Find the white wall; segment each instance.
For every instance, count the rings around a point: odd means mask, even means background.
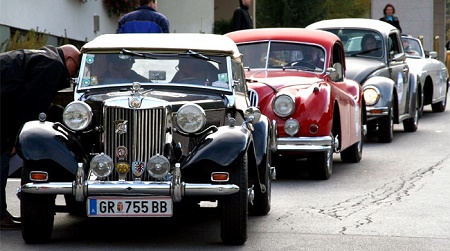
[[[422,35],[424,36],[424,46],[426,50],[432,50],[433,46],[433,13],[434,4],[432,0],[392,0],[372,0],[371,11],[372,18],[377,19],[381,18],[383,15],[383,10],[386,4],[391,3],[397,9],[395,14],[399,19],[403,34],[406,34],[415,37]]]
[[[50,33],[50,35],[64,37],[66,34],[68,38],[81,41],[89,41],[99,35],[107,33],[114,33],[117,26],[118,16],[109,17],[102,0],[89,0],[85,3],[82,3],[78,0],[0,0],[0,25],[2,25],[26,30],[33,29],[37,29],[41,32]],[[179,0],[160,0],[158,3],[158,11],[164,14],[169,19],[170,27],[170,31],[180,33],[184,32],[189,33],[212,33],[213,29],[214,15],[214,1],[208,0],[183,1]],[[94,15],[98,15],[100,20],[99,31],[94,33]],[[0,33],[0,42],[6,40],[4,33]]]

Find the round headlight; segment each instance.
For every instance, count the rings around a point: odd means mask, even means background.
[[[376,88],[372,87],[367,87],[369,88],[364,89],[364,98],[366,105],[370,106],[376,104],[380,98],[380,96],[379,92]]]
[[[169,160],[164,156],[159,154],[152,157],[148,160],[147,166],[147,170],[150,175],[151,176],[155,178],[163,178],[169,173],[170,169],[170,165]]]
[[[290,118],[292,119],[289,119],[285,122],[284,127],[285,131],[288,135],[293,136],[299,131],[299,124],[297,120]]]
[[[285,117],[290,115],[293,113],[295,106],[295,102],[293,98],[289,95],[283,94],[281,94],[274,99],[273,104],[273,109],[275,114],[281,117]]]
[[[201,106],[191,103],[189,103],[182,106],[178,111],[176,116],[176,120],[179,127],[183,132],[188,133],[193,133],[197,132],[203,128],[206,123],[206,116],[205,112]]]
[[[93,173],[98,177],[102,178],[106,177],[111,174],[112,171],[114,166],[113,167],[113,162],[112,158],[107,155],[103,153],[101,153],[92,158],[91,162],[90,163],[90,168]]]
[[[76,131],[85,129],[90,123],[92,119],[93,114],[91,109],[90,106],[83,102],[79,101],[74,101],[67,105],[63,113],[63,121],[65,125],[71,129]]]

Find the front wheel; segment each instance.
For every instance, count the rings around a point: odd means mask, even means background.
[[[328,151],[313,153],[308,157],[308,172],[311,178],[319,180],[325,180],[329,179],[332,173],[333,165],[333,152],[332,150],[328,150]]]
[[[231,166],[230,173],[230,183],[238,185],[240,189],[237,193],[225,197],[219,201],[221,208],[221,239],[224,244],[233,245],[242,245],[246,242],[247,238],[248,210],[248,157],[246,153],[241,159]]]
[[[437,103],[435,103],[431,105],[432,107],[432,111],[435,112],[441,112],[445,111],[447,102],[446,103],[447,99],[447,91],[445,97],[442,101],[441,101]]]
[[[420,112],[419,96],[417,94],[416,99],[415,109],[414,112],[413,117],[406,119],[403,122],[404,131],[407,132],[413,132],[417,131],[418,127]]]
[[[264,173],[259,173],[262,177],[263,184],[259,184],[257,177],[254,183],[258,182],[258,184],[255,184],[254,195],[253,205],[249,203],[249,214],[259,216],[268,214],[271,208],[271,168],[271,162],[272,164],[271,157],[272,154],[269,149],[266,153],[266,161],[263,161],[263,165],[265,165]]]
[[[393,138],[394,130],[394,115],[393,106],[394,102],[392,101],[387,115],[380,118],[379,117],[378,132],[378,138],[379,142],[385,143],[389,143],[392,142]]]
[[[22,192],[20,197],[21,203],[22,232],[22,236],[25,242],[29,244],[42,243],[48,242],[50,240],[53,228],[55,209],[55,195],[40,195]],[[22,170],[21,184],[23,185],[30,182],[30,178],[29,178],[31,170],[33,170],[34,162],[25,161]]]

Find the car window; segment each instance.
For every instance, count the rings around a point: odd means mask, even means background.
[[[347,56],[355,56],[370,57],[381,58],[383,55],[383,43],[382,36],[377,32],[371,30],[361,29],[325,29],[325,30],[333,33],[338,36],[344,45],[344,51]]]
[[[389,58],[391,58],[395,55],[403,52],[403,48],[400,44],[398,36],[398,34],[394,32],[389,35],[388,40]]]
[[[325,50],[319,46],[310,44],[296,43],[282,42],[270,41],[268,42],[238,44],[239,50],[244,54],[243,59],[244,67],[255,68],[298,68],[302,70],[309,71],[321,72],[325,69],[324,60]]]
[[[402,41],[404,50],[408,57],[409,56],[415,56],[424,57],[423,52],[419,43],[421,42],[418,40],[405,37],[402,37]]]
[[[92,53],[94,54],[85,54],[83,57],[84,66],[82,66],[82,80],[80,84],[80,88],[85,88],[94,87],[100,85],[117,85],[130,84],[133,82],[139,82],[142,84],[171,84],[175,83],[179,84],[200,85],[221,88],[230,88],[231,84],[229,83],[227,62],[225,56],[207,56],[212,60],[207,60],[186,55],[169,54],[165,54],[143,57],[118,54]]]

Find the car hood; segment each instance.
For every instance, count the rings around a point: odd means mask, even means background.
[[[385,65],[382,61],[374,59],[363,58],[357,57],[347,57],[346,60],[346,74],[347,78],[354,80],[359,83],[362,84],[365,79],[371,74],[379,69],[380,69],[386,66]]]
[[[259,85],[262,83],[266,85],[270,85],[273,89],[278,90],[289,87],[293,87],[306,88],[314,83],[321,82],[322,80],[321,76],[313,73],[297,71],[285,71],[281,70],[277,71],[267,70],[261,71],[254,71],[246,72],[246,77],[251,80],[248,87],[252,88],[252,86]]]
[[[220,94],[212,92],[199,92],[193,93],[192,90],[190,92],[181,90],[176,91],[171,89],[172,90],[153,90],[143,91],[140,95],[141,98],[145,98],[156,104],[170,103],[175,111],[182,105],[189,102],[197,103],[205,109],[220,109],[226,107],[226,103],[224,98]],[[116,92],[100,93],[90,93],[86,98],[86,102],[91,105],[96,106],[101,105],[104,101],[115,98],[118,99],[122,98],[128,101],[130,98],[132,93],[129,91],[114,91]]]

